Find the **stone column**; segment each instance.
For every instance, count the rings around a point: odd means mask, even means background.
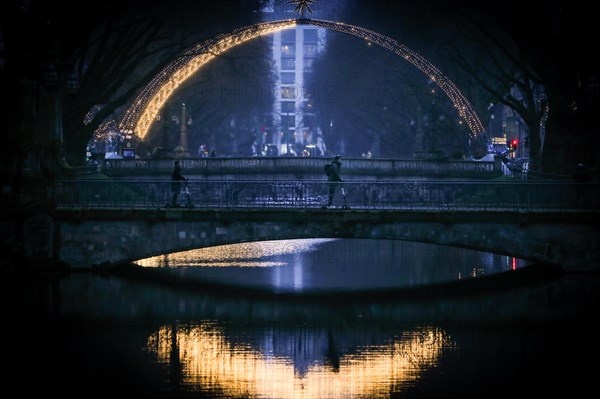
[[[182,104],[180,123],[180,146],[182,150],[181,156],[185,157],[189,156],[188,138],[187,131],[187,113],[185,103]]]

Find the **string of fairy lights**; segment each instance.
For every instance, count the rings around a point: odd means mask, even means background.
[[[173,92],[186,80],[207,63],[229,49],[254,38],[294,26],[297,22],[291,19],[274,22],[262,23],[238,29],[228,34],[221,35],[193,47],[168,65],[144,88],[129,107],[119,125],[121,130],[128,134],[134,134],[143,139],[159,111]]]
[[[429,77],[431,81],[438,85],[450,99],[457,110],[460,119],[465,121],[470,130],[470,136],[475,137],[484,131],[484,127],[470,103],[462,93],[451,80],[444,75],[441,71],[422,56],[416,52],[388,37],[374,31],[360,27],[343,23],[337,22],[318,20],[308,20],[309,23],[316,26],[348,34],[362,38],[370,43],[374,43],[402,57],[420,70]]]
[[[124,133],[144,138],[157,115],[168,99],[178,87],[202,67],[210,61],[231,48],[257,37],[292,27],[299,23],[307,24],[355,36],[376,44],[396,54],[412,64],[428,76],[430,80],[439,86],[452,102],[459,116],[460,123],[465,122],[470,130],[470,135],[473,139],[485,131],[484,127],[470,103],[454,83],[432,64],[419,54],[394,40],[377,32],[357,26],[339,22],[310,19],[289,19],[261,23],[237,29],[228,34],[223,34],[193,47],[169,64],[146,85],[127,110],[119,125],[120,130]]]
[[[94,141],[99,142],[105,142],[114,136],[119,134],[120,131],[115,120],[113,119],[107,119],[98,126],[94,131]],[[88,125],[92,122],[94,118],[105,106],[101,104],[97,104],[92,107],[88,112],[84,118],[84,124]]]

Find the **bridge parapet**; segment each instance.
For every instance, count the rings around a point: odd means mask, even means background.
[[[343,173],[346,178],[363,178],[367,176],[375,176],[386,179],[401,177],[454,178],[493,178],[502,175],[501,163],[489,161],[434,160],[343,158]],[[222,177],[229,175],[255,175],[263,179],[284,175],[301,175],[306,178],[319,178],[323,176],[323,166],[330,158],[312,157],[251,157],[249,158],[180,158],[181,165],[188,174]],[[149,159],[108,159],[102,160],[99,166],[102,171],[112,176],[128,176],[170,173],[173,163],[173,159]]]
[[[330,189],[334,190],[334,206],[357,210],[409,210],[466,211],[507,210],[525,213],[542,211],[555,213],[585,211],[598,212],[600,205],[600,185],[595,183],[583,184],[561,181],[467,181],[389,180],[385,181],[353,180],[333,184],[323,180],[298,179],[280,180],[241,180],[189,179],[178,199],[181,206],[206,209],[267,208],[319,208],[326,204]],[[168,207],[171,200],[171,183],[169,179],[116,179],[112,180],[61,180],[56,183],[54,202],[59,209],[77,208],[98,209],[112,208],[129,209],[154,209]]]

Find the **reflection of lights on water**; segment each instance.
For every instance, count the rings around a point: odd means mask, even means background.
[[[287,262],[264,260],[269,257],[304,253],[316,250],[318,245],[336,239],[304,239],[302,240],[288,240],[266,241],[225,245],[178,252],[166,255],[157,256],[136,261],[135,263],[144,267],[161,267],[168,266],[172,267],[185,266],[232,267],[262,267],[285,266]]]
[[[400,391],[406,384],[418,379],[423,371],[437,365],[443,349],[454,347],[452,341],[443,330],[436,328],[425,328],[403,334],[387,345],[373,345],[365,347],[353,354],[342,356],[339,360],[339,365],[312,364],[304,374],[296,373],[292,359],[267,353],[262,353],[248,344],[233,344],[227,341],[222,331],[214,323],[204,323],[199,325],[179,326],[175,329],[177,345],[173,345],[173,329],[165,325],[148,339],[148,350],[156,355],[161,363],[168,364],[173,360],[172,354],[178,354],[178,362],[182,365],[181,385],[193,390],[221,389],[233,397],[282,398],[361,398],[366,396],[370,398],[388,398],[391,391]]]
[[[179,266],[194,267],[268,267],[283,266],[287,264],[283,262],[259,261],[254,262],[250,261],[227,261],[223,262],[211,261],[204,262],[200,261],[188,260],[187,261],[182,258],[176,257],[176,259],[171,258],[175,254],[165,255],[169,259],[165,260],[158,257],[158,262],[153,260],[152,263],[148,263],[149,259],[154,259],[152,258],[145,259],[134,262],[140,266],[149,267],[175,267]]]

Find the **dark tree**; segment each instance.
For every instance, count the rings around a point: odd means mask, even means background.
[[[442,69],[470,99],[482,117],[486,113],[485,106],[489,100],[499,101],[511,108],[523,118],[529,129],[530,150],[533,160],[532,167],[545,172],[567,174],[578,161],[597,166],[600,141],[597,117],[599,109],[598,61],[590,55],[590,41],[593,37],[598,18],[580,1],[566,1],[526,2],[509,0],[475,1],[466,0],[454,1],[431,0],[420,2],[405,1],[399,2],[386,1],[378,2],[378,7],[371,7],[372,3],[362,0],[353,0],[354,11],[348,18],[399,40],[416,50]],[[546,127],[543,142],[539,131],[541,123]]]
[[[0,23],[5,57],[1,80],[3,94],[19,100],[3,110],[2,120],[9,135],[5,148],[10,148],[10,153],[5,155],[15,163],[9,169],[18,169],[31,154],[43,162],[43,145],[36,144],[45,132],[34,132],[34,126],[23,126],[22,121],[32,117],[42,105],[36,94],[42,70],[48,66],[53,66],[61,79],[75,74],[79,83],[79,91],[73,97],[60,90],[66,161],[73,166],[84,162],[85,147],[96,129],[109,118],[118,118],[122,109],[140,88],[168,63],[192,45],[242,26],[257,22],[264,2],[241,0],[208,3],[187,0],[153,1],[129,0],[108,0],[93,4],[69,0],[48,1],[3,2]]]

